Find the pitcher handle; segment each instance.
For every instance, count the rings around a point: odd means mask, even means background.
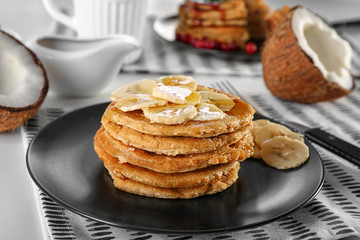
[[[71,28],[76,30],[75,24],[73,18],[65,14],[58,9],[54,3],[53,0],[42,0],[43,4],[45,8],[52,17],[59,22]]]

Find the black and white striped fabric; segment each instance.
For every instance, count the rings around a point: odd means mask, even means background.
[[[274,222],[256,228],[234,232],[217,234],[201,235],[155,234],[118,228],[80,216],[67,210],[60,206],[35,186],[35,194],[40,204],[41,217],[45,220],[45,226],[51,239],[129,239],[133,240],[156,239],[184,240],[189,239],[251,239],[255,240],[278,239],[339,239],[350,236],[360,236],[360,169],[341,158],[315,145],[324,162],[325,170],[325,182],[322,189],[315,199],[295,212]],[[224,80],[211,84],[215,87],[240,96],[265,115],[277,119],[290,120],[312,126],[320,127],[360,147],[360,87],[358,87],[348,96],[335,101],[308,105],[286,102],[276,98],[266,91],[259,91],[255,83],[252,91],[243,91],[241,80]],[[40,110],[34,118],[30,119],[22,130],[25,147],[44,124],[60,116],[71,109],[49,108]]]

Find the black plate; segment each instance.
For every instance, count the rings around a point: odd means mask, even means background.
[[[110,177],[93,149],[93,137],[100,126],[100,119],[108,103],[104,103],[77,110],[63,116],[44,127],[30,144],[27,154],[27,166],[33,180],[47,195],[66,208],[84,216],[119,227],[154,232],[206,233],[241,229],[270,222],[293,211],[309,201],[318,193],[322,185],[324,176],[322,161],[313,147],[307,142],[310,152],[310,158],[305,164],[298,168],[291,170],[280,171],[265,165],[261,160],[249,159],[242,162],[238,181],[228,189],[223,192],[210,196],[206,196],[188,200],[168,200],[145,197],[129,194],[114,188]]]
[[[195,52],[200,54],[211,55],[222,58],[228,58],[241,60],[246,61],[260,61],[261,57],[259,51],[254,54],[246,54],[243,50],[229,51],[224,51],[212,49],[198,48],[192,46],[188,44],[183,43],[175,39],[175,33],[176,27],[178,23],[178,15],[172,15],[161,17],[155,20],[153,25],[153,29],[157,37],[166,42],[174,46],[181,47],[190,51]],[[250,40],[257,44],[259,50],[262,43],[262,41],[256,40]]]

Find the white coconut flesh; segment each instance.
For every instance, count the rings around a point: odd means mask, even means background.
[[[44,80],[41,69],[37,66],[29,52],[20,44],[15,41],[15,40],[4,34],[0,33],[0,105],[2,106],[18,108],[19,107],[24,107],[33,104],[39,99]]]
[[[302,50],[313,60],[314,66],[318,68],[326,80],[337,83],[341,87],[349,91],[353,86],[352,76],[350,71],[351,67],[351,61],[353,52],[348,42],[341,38],[334,29],[333,29],[320,18],[305,8],[297,8],[294,13],[292,19],[292,28],[295,35]]]

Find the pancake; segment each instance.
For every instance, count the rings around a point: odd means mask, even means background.
[[[181,188],[163,188],[151,186],[128,179],[115,176],[110,171],[109,173],[113,179],[113,183],[115,187],[123,191],[134,194],[150,197],[160,198],[167,199],[189,199],[197,197],[207,195],[211,195],[223,191],[235,183],[238,177],[238,172],[235,170],[231,170],[228,175],[224,175],[219,179],[213,181],[206,185],[199,186],[195,187]]]
[[[158,172],[167,173],[175,173],[186,172],[195,170],[218,164],[230,163],[237,161],[242,161],[251,156],[253,151],[253,143],[251,134],[247,134],[238,142],[229,146],[224,146],[212,151],[204,153],[185,155],[171,156],[154,154],[150,152],[129,146],[114,138],[101,127],[97,132],[94,139],[94,144],[105,151],[112,156],[116,157],[120,163],[128,163]]]
[[[190,7],[186,5],[181,5],[179,9],[179,15],[182,16],[189,18],[204,19],[210,19],[215,20],[217,19],[226,20],[242,18],[246,18],[248,13],[247,8],[245,7],[245,4],[237,5],[235,7],[224,10],[216,10],[218,9],[206,11],[199,10],[190,6]]]
[[[231,170],[239,170],[239,162],[236,162],[224,164],[220,164],[211,167],[184,173],[161,173],[153,171],[140,167],[126,163],[119,163],[117,158],[110,155],[101,149],[99,146],[95,145],[95,150],[109,171],[115,176],[122,179],[129,179],[150,186],[164,188],[179,188],[196,187],[210,184],[212,182],[219,180],[224,175],[228,175]]]
[[[248,22],[246,18],[241,19],[225,20],[216,19],[214,20],[210,19],[198,20],[200,19],[190,18],[183,18],[181,17],[180,19],[181,23],[189,27],[212,27],[217,26],[215,27],[233,26],[242,27],[247,26]]]
[[[214,4],[201,3],[197,3],[192,1],[185,1],[184,5],[187,7],[191,7],[195,9],[203,11],[207,11],[216,9],[221,10],[227,10],[232,9],[236,7],[243,7],[245,6],[245,2],[242,0],[231,0],[223,2],[222,2],[218,4],[214,3]]]
[[[127,127],[119,125],[110,121],[105,117],[103,116],[101,121],[102,125],[111,136],[121,141],[125,144],[144,150],[159,154],[162,154],[174,156],[182,154],[189,154],[202,153],[216,150],[217,148],[233,144],[239,141],[245,134],[249,133],[252,125],[247,125],[244,129],[212,137],[204,138],[185,137],[177,136],[173,137],[169,136],[156,136],[142,133]]]
[[[203,27],[188,27],[185,25],[179,25],[176,30],[176,34],[186,34],[195,39],[207,39],[211,41],[215,41],[221,43],[235,43],[237,47],[243,47],[245,43],[249,40],[250,36],[248,29],[244,26],[225,26]]]
[[[230,111],[226,112],[227,116],[220,120],[202,122],[190,120],[183,124],[167,125],[157,123],[153,123],[143,115],[143,111],[139,110],[128,112],[124,112],[115,107],[114,103],[109,104],[109,105],[105,111],[104,116],[112,122],[124,126],[128,127],[140,132],[152,135],[163,136],[183,136],[204,138],[205,137],[211,137],[226,133],[233,132],[247,126],[251,123],[255,111],[252,106],[244,102],[237,97],[223,92],[219,90],[214,90],[224,94],[232,98],[235,102],[235,106]]]

